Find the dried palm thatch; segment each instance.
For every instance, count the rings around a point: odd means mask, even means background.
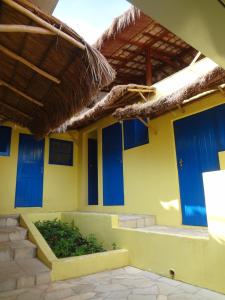
[[[134,7],[131,7],[131,9],[129,9],[124,13],[120,16],[116,17],[113,21],[111,25],[102,35],[96,42],[93,46],[97,48],[100,51],[105,41],[109,40],[107,39],[112,39],[116,37],[116,35],[120,33],[129,26],[133,26],[140,17],[141,16],[141,12],[138,8]]]
[[[74,31],[65,24],[53,17],[43,12],[29,2],[24,0],[1,0],[0,6],[0,114],[8,120],[28,128],[38,137],[42,137],[57,128],[88,104],[101,88],[109,84],[115,78],[115,73],[102,54],[94,48],[90,46]]]
[[[203,97],[205,92],[209,93],[211,89],[213,92],[218,90],[218,86],[225,82],[225,70],[220,67],[215,66],[212,70],[196,79],[195,81],[188,85],[169,95],[162,97],[155,101],[151,101],[144,103],[138,103],[131,105],[127,106],[124,108],[119,108],[112,114],[115,118],[120,120],[141,117],[146,117],[153,118],[157,117],[182,105],[190,103],[190,100],[195,100],[201,98],[195,95],[201,94]]]
[[[155,88],[146,86],[142,86],[131,84],[127,85],[121,85],[113,87],[111,91],[104,98],[98,102],[90,109],[72,118],[66,125],[66,128],[68,125],[68,129],[76,129],[81,128],[90,124],[104,117],[109,115],[119,107],[123,107],[124,106],[135,102],[139,99],[146,100],[148,96],[155,92]]]

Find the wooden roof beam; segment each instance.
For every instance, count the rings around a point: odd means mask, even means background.
[[[17,108],[13,107],[12,106],[5,103],[0,100],[0,107],[2,107],[8,110],[10,110],[15,113],[19,114],[24,117],[31,120],[32,118],[31,116],[23,112]]]
[[[57,78],[51,75],[33,64],[27,60],[13,52],[2,45],[0,43],[0,51],[11,58],[17,61],[18,61],[28,67],[42,76],[58,84],[60,83],[60,80]]]
[[[180,45],[177,45],[177,44],[168,40],[164,40],[163,37],[160,41],[161,41],[175,48],[181,49],[182,50],[186,48]],[[155,35],[154,35],[149,32],[143,32],[142,34],[147,37],[151,38],[155,38]],[[157,40],[158,43],[159,40]]]
[[[114,56],[106,56],[107,60],[116,60],[122,62],[123,62],[127,59],[126,57]],[[136,61],[135,58],[131,60],[128,61],[131,62],[138,64],[143,65],[145,64],[144,60],[143,62],[139,61]],[[111,62],[110,62],[111,64],[113,63]],[[119,64],[118,65],[119,67]]]
[[[163,62],[167,64],[176,69],[178,69],[177,63],[173,61],[168,57],[164,56],[166,55],[162,55],[158,52],[162,52],[163,51],[154,50],[156,49],[151,49],[151,57],[158,61]],[[127,52],[134,53],[136,52],[131,50],[126,49],[122,50]],[[137,54],[140,55],[144,56],[144,54]]]
[[[74,46],[81,49],[81,50],[85,50],[86,48],[86,46],[81,43],[74,38],[69,35],[61,30],[55,27],[27,9],[22,6],[11,0],[1,0],[3,3],[9,6],[20,13],[21,13],[35,22],[39,24],[45,28],[53,32],[60,37],[67,41]]]
[[[42,27],[33,26],[25,25],[19,25],[11,24],[13,25],[7,24],[0,24],[0,32],[3,33],[27,33],[34,34],[51,35],[55,35],[57,34],[49,30]]]
[[[145,69],[136,68],[134,67],[125,65],[123,68],[122,66],[122,68],[135,71],[140,72],[145,72]],[[111,63],[111,65],[113,65],[116,70],[116,68],[117,64]]]
[[[151,86],[152,84],[152,67],[151,58],[152,52],[150,48],[150,47],[146,49],[146,85],[147,85]]]
[[[127,57],[125,61],[120,64],[121,66],[125,64],[131,60],[133,60],[135,56],[139,55],[141,52],[142,54],[143,48],[141,48],[139,49]],[[162,29],[160,33],[160,34],[156,37],[160,39],[161,38],[166,34],[167,34],[168,31],[164,29]],[[144,43],[146,44],[144,45],[149,47],[155,43],[155,41],[153,41],[149,43]]]
[[[2,80],[0,80],[0,86],[4,86],[12,91],[17,94],[21,96],[30,102],[39,106],[42,107],[44,106],[43,103],[31,97],[19,90],[13,86]]]

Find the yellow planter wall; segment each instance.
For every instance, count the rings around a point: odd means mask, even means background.
[[[20,133],[28,133],[28,130],[13,126],[12,129],[12,134],[10,152],[10,156],[0,156],[0,172],[1,176],[0,185],[0,214],[14,213],[31,212],[66,211],[76,210],[77,206],[77,187],[78,171],[77,167],[78,155],[78,147],[76,143],[74,143],[74,166],[68,166],[52,165],[48,164],[49,152],[49,139],[47,136],[45,139],[44,168],[43,191],[43,208],[14,208],[15,200],[16,181],[17,171],[18,147]],[[55,134],[50,136],[52,137],[72,141],[71,137],[67,134]],[[7,126],[12,126],[9,124],[4,124]]]
[[[181,214],[177,167],[173,126],[173,121],[180,118],[199,112],[225,102],[225,98],[220,92],[206,97],[189,105],[184,107],[185,113],[178,110],[168,113],[150,122],[150,131],[149,144],[123,151],[124,184],[125,206],[103,206],[102,177],[102,146],[101,139],[102,129],[116,121],[111,118],[106,118],[80,131],[80,144],[81,148],[79,152],[79,210],[86,211],[121,213],[152,214],[156,216],[157,222],[159,224],[177,226],[181,226],[182,222]],[[93,130],[97,130],[98,136],[98,176],[99,202],[99,206],[88,206],[87,201],[88,196],[87,191],[88,184],[87,179],[87,140],[88,136]],[[155,135],[152,128],[158,132]]]

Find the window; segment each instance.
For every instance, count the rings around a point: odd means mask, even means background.
[[[73,142],[56,139],[50,139],[49,152],[49,164],[53,164],[62,165],[72,166],[73,164]]]
[[[0,126],[0,156],[9,156],[10,154],[11,134],[11,128],[9,127],[4,126]]]
[[[141,121],[137,119],[132,119],[134,120],[127,120],[123,122],[124,140],[124,148],[125,150],[128,149],[142,145],[147,144],[149,141],[148,127],[145,126]]]

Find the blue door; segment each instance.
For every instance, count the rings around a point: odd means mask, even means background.
[[[44,152],[44,140],[39,141],[35,140],[33,136],[25,134],[20,134],[19,143],[19,149],[17,171],[16,193],[15,198],[15,207],[42,207],[43,187],[43,174]]]
[[[120,123],[116,123],[112,125],[103,129],[102,132],[102,141],[103,163],[103,201],[104,205],[124,205],[124,197],[123,174],[122,148],[122,129]]]
[[[89,137],[88,142],[88,205],[98,205],[98,161],[97,144],[97,140],[95,139],[90,139]]]
[[[174,122],[174,126],[176,145],[177,165],[178,169],[181,203],[183,224],[186,225],[207,226],[207,221],[206,212],[204,191],[202,173],[205,172],[214,171],[219,169],[218,148],[218,136],[221,135],[217,125],[217,113],[218,107]]]

